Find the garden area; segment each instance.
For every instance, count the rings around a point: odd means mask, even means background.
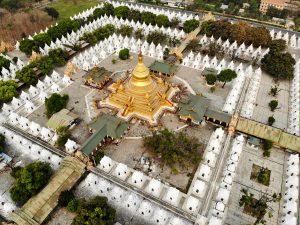
[[[250,178],[250,179],[266,186],[269,186],[270,182],[271,170],[267,169],[269,168],[264,168],[255,164],[253,164],[251,173]]]

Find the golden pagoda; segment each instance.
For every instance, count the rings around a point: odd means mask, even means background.
[[[108,88],[112,93],[104,100],[100,102],[100,105],[114,108],[118,110],[118,116],[129,121],[134,116],[145,120],[152,124],[156,124],[158,116],[165,110],[173,111],[175,110],[175,106],[171,99],[173,96],[179,89],[171,86],[165,82],[160,78],[153,76],[143,62],[143,57],[140,52],[138,58],[138,63],[132,72],[132,74],[124,81],[119,80]]]

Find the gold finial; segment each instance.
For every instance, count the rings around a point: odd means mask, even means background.
[[[141,49],[141,47],[138,55],[138,63],[143,63],[143,57]]]

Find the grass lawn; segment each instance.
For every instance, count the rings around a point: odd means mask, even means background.
[[[59,17],[58,20],[61,20],[67,18],[85,10],[90,8],[91,7],[99,4],[101,2],[98,0],[59,0],[57,1],[47,5],[46,7],[52,7],[56,9],[59,13]]]

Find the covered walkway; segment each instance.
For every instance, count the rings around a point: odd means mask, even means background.
[[[30,199],[22,208],[12,213],[10,217],[12,221],[19,225],[38,225],[43,223],[43,222],[57,205],[59,195],[62,191],[71,189],[73,186],[80,178],[85,171],[86,165],[77,159],[68,155],[63,161],[60,168],[54,175],[51,179],[47,186],[38,194]]]

